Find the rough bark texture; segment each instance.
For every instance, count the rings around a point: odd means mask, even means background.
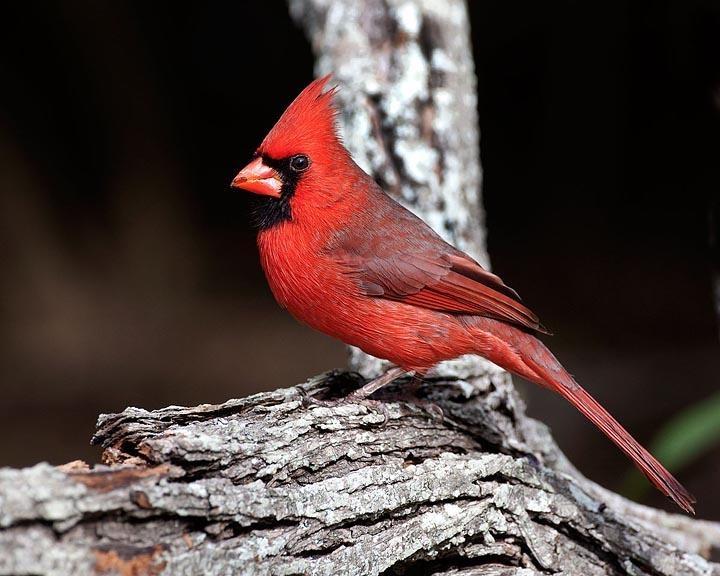
[[[467,358],[441,366],[442,378],[423,391],[447,416],[439,423],[414,407],[388,399],[389,421],[360,405],[303,408],[297,389],[278,390],[215,406],[171,407],[152,412],[134,408],[101,417],[95,442],[103,446],[105,465],[91,469],[79,462],[57,468],[43,463],[25,470],[0,470],[0,574],[80,575],[289,574],[367,575],[378,574],[528,575],[533,574],[720,574],[720,567],[706,559],[720,544],[720,526],[635,505],[584,479],[566,460],[543,425],[528,418],[506,374],[488,362]],[[400,1],[290,0],[293,16],[305,27],[319,57],[319,72],[334,72],[340,91],[345,139],[359,163],[443,235],[487,265],[479,208],[480,177],[474,78],[465,5],[457,0]],[[329,380],[317,379],[302,386],[309,392],[340,394],[359,381],[351,376],[335,374]],[[355,353],[354,365],[368,374],[378,370],[378,362]]]
[[[151,412],[135,408],[100,418],[95,442],[103,446],[106,465],[90,470],[80,462],[57,468],[43,463],[25,470],[0,470],[0,574],[82,575],[289,574],[365,575],[380,574],[528,575],[533,574],[720,574],[720,566],[702,558],[720,543],[720,526],[648,509],[614,496],[574,473],[562,458],[544,426],[524,416],[523,407],[488,380],[483,387],[461,380],[437,382],[423,391],[446,412],[445,422],[434,421],[421,411],[388,398],[389,422],[382,428],[382,416],[358,405],[303,408],[298,389],[283,389],[221,404],[187,408],[171,407]],[[319,378],[303,386],[311,394],[324,387],[338,394],[358,381],[336,373],[328,383]]]

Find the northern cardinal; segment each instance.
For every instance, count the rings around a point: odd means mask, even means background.
[[[239,172],[230,185],[260,195],[257,209],[258,243],[262,266],[276,300],[300,321],[397,366],[352,394],[351,399],[360,400],[405,372],[422,376],[438,362],[465,354],[478,354],[510,372],[559,393],[589,419],[633,461],[650,482],[687,512],[693,512],[694,497],[648,452],[613,417],[574,380],[536,335],[544,331],[536,315],[522,303],[516,292],[466,254],[445,242],[426,224],[391,198],[355,163],[337,135],[333,90],[324,91],[329,75],[313,82],[294,100],[262,142],[249,164]]]

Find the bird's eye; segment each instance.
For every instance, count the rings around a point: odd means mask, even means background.
[[[302,172],[308,169],[310,165],[310,161],[308,157],[302,154],[294,155],[290,160],[290,167],[293,171],[298,172]]]

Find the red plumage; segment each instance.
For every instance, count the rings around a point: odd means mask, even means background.
[[[673,476],[581,388],[535,335],[544,331],[536,315],[520,302],[516,292],[465,254],[445,242],[422,221],[390,198],[356,165],[336,134],[333,90],[323,92],[328,76],[312,82],[291,104],[261,144],[253,162],[237,176],[232,185],[266,196],[262,204],[258,242],[262,265],[276,300],[299,320],[312,327],[410,371],[422,374],[438,362],[469,353],[479,354],[511,372],[563,395],[627,454],[656,487],[690,513],[694,499]]]

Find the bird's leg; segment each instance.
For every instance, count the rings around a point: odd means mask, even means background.
[[[412,377],[408,385],[403,389],[403,393],[397,398],[404,400],[408,403],[417,406],[429,414],[432,419],[441,422],[444,420],[444,413],[441,407],[436,403],[418,398],[418,392],[423,382],[424,373],[416,373],[412,373]]]
[[[386,408],[383,402],[370,399],[369,396],[384,386],[390,383],[405,373],[405,370],[399,367],[393,367],[378,377],[370,381],[360,388],[341,398],[333,400],[322,400],[309,396],[300,386],[298,389],[303,397],[303,404],[308,405],[316,405],[328,407],[334,407],[349,404],[363,404],[383,415],[384,419],[382,426],[387,422],[389,416]]]
[[[348,395],[348,398],[358,399],[362,399],[366,398],[381,388],[397,379],[407,371],[400,367],[394,367],[389,369],[384,373]],[[410,372],[409,374],[414,376],[414,372]]]

